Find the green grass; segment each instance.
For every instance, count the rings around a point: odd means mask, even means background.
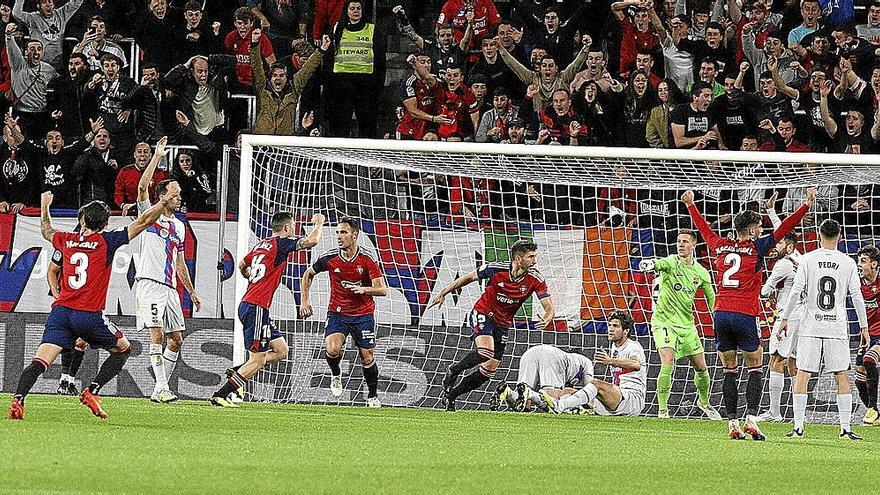
[[[240,409],[219,409],[199,401],[157,406],[144,399],[105,398],[104,405],[111,417],[104,422],[90,415],[75,397],[29,396],[25,422],[0,421],[0,493],[449,493],[799,493],[836,492],[861,493],[876,482],[876,459],[880,458],[880,429],[856,428],[867,440],[860,443],[839,441],[836,426],[807,425],[807,438],[793,441],[783,437],[790,425],[766,424],[767,442],[727,441],[725,422],[560,416],[462,411],[453,414],[435,410],[291,405],[246,404]],[[4,408],[11,397],[4,393],[0,398]]]

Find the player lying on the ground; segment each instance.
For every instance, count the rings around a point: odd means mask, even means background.
[[[770,234],[762,236],[762,216],[753,210],[744,210],[734,217],[735,239],[718,235],[703,217],[695,204],[693,191],[687,191],[681,196],[694,224],[708,246],[715,272],[718,291],[713,316],[717,350],[724,368],[724,378],[722,392],[729,427],[728,436],[732,439],[745,439],[747,434],[755,440],[764,440],[757,418],[763,386],[763,349],[757,325],[757,318],[761,312],[760,293],[763,277],[763,258],[783,237],[797,226],[815,202],[816,188],[806,190],[806,201]],[[746,389],[746,414],[742,429],[740,428],[738,407],[739,395],[738,381],[739,371],[738,350],[742,352],[744,362],[749,371]]]
[[[868,326],[865,306],[860,287],[856,263],[847,255],[837,250],[841,235],[840,223],[826,218],[819,227],[820,248],[801,257],[789,299],[786,304],[777,338],[782,338],[786,332],[788,320],[801,302],[800,294],[805,293],[803,301],[805,312],[798,333],[798,372],[795,383],[793,399],[794,413],[794,427],[786,436],[794,438],[803,437],[807,399],[807,387],[811,374],[818,373],[823,366],[826,372],[834,373],[838,388],[837,403],[840,426],[840,439],[862,440],[851,431],[852,398],[849,381],[850,355],[846,297],[848,292],[857,316],[862,346],[867,346],[869,342]]]
[[[58,388],[56,393],[60,395],[67,395],[78,396],[79,392],[75,383],[75,378],[83,360],[85,351],[87,344],[84,340],[78,338],[75,343],[74,350],[63,350],[61,354],[62,369]],[[60,251],[56,249],[53,253],[47,271],[47,281],[49,286],[50,294],[54,300],[59,298],[61,289],[60,278],[62,259]]]
[[[536,326],[542,330],[552,323],[554,310],[544,277],[534,268],[537,262],[537,244],[529,240],[518,240],[511,247],[510,262],[484,264],[477,270],[459,278],[443,289],[434,299],[428,308],[442,304],[446,295],[478,280],[488,280],[486,289],[476,303],[470,317],[470,323],[475,349],[450,366],[443,380],[444,399],[447,411],[455,411],[455,401],[457,397],[476,389],[489,381],[503,358],[509,331],[513,326],[513,317],[526,300],[535,293],[545,310],[542,320]],[[475,366],[479,368],[466,376],[456,386],[456,381],[461,373]]]
[[[776,319],[769,343],[769,393],[770,399],[769,410],[758,417],[763,421],[780,422],[784,420],[781,411],[781,398],[784,387],[786,368],[791,378],[797,375],[796,356],[797,328],[800,323],[803,311],[802,306],[793,313],[788,325],[787,335],[781,341],[775,338],[781,324],[781,318]],[[775,245],[776,262],[767,280],[761,290],[761,296],[768,299],[780,313],[788,300],[796,272],[797,236],[790,232]],[[781,282],[782,288],[776,288]]]
[[[331,392],[334,397],[340,397],[343,392],[340,364],[346,339],[350,334],[359,351],[364,379],[368,387],[367,406],[371,408],[381,407],[378,395],[379,370],[374,355],[376,340],[375,305],[374,297],[387,295],[388,289],[377,261],[358,246],[357,240],[360,233],[360,226],[354,218],[344,217],[339,220],[337,230],[337,242],[339,247],[320,256],[305,273],[302,280],[302,297],[299,316],[309,318],[313,313],[309,297],[310,288],[314,277],[319,273],[327,271],[330,282],[330,294],[325,331],[325,348],[326,360],[331,371]]]
[[[272,299],[293,251],[313,248],[319,241],[325,217],[321,214],[316,214],[311,218],[315,226],[306,237],[296,238],[292,215],[287,212],[276,212],[271,219],[272,235],[258,242],[254,247],[239,263],[239,270],[242,276],[248,280],[248,286],[238,309],[238,316],[243,326],[244,342],[248,350],[248,361],[237,367],[233,367],[228,380],[209,400],[213,405],[223,407],[239,407],[228,397],[234,390],[241,396],[246,381],[267,365],[283,360],[289,354],[286,340],[269,316]]]
[[[708,271],[694,259],[697,237],[693,230],[681,229],[677,237],[677,254],[654,260],[642,260],[639,265],[640,270],[658,272],[660,279],[658,300],[651,319],[651,332],[661,360],[661,367],[657,380],[658,418],[669,418],[668,402],[671,392],[673,371],[677,360],[687,356],[695,373],[693,381],[698,392],[696,404],[711,420],[721,419],[720,414],[709,402],[710,376],[707,370],[704,349],[694,321],[694,301],[700,289],[705,294],[710,311],[715,307],[715,294]]]
[[[506,403],[509,409],[520,411],[531,410],[531,404],[539,404],[543,402],[537,391],[546,388],[557,391],[570,390],[571,392],[589,382],[593,376],[593,363],[589,358],[577,352],[567,352],[549,344],[541,344],[527,349],[520,358],[516,385],[513,389],[506,383],[501,384],[493,397],[492,409],[496,409],[499,404]]]
[[[880,250],[874,246],[864,246],[858,252],[858,266],[861,277],[861,292],[865,303],[870,341],[867,346],[860,346],[856,358],[856,385],[861,399],[867,409],[863,421],[863,425],[870,426],[880,426],[880,416],[877,409],[878,393],[878,362],[880,362],[880,279],[878,271],[880,267]]]
[[[559,413],[590,404],[599,415],[632,416],[639,415],[645,405],[646,393],[647,366],[645,352],[641,344],[629,336],[634,330],[634,322],[628,313],[620,311],[608,315],[608,337],[612,344],[609,354],[599,349],[596,354],[596,362],[609,366],[612,377],[612,383],[593,379],[581,389],[573,393],[558,394],[542,388],[541,395],[549,410],[553,412]]]
[[[8,412],[9,419],[24,419],[25,398],[41,374],[47,370],[62,350],[73,350],[77,338],[81,338],[94,347],[108,350],[111,354],[103,363],[93,381],[82,392],[79,399],[96,416],[106,419],[107,413],[102,409],[99,394],[101,388],[121,371],[130,354],[130,343],[109,319],[103,314],[115,252],[155,222],[163,210],[173,200],[169,197],[161,197],[159,203],[143,213],[124,230],[105,232],[110,214],[109,207],[101,201],[93,201],[80,208],[78,218],[81,228],[80,232],[62,232],[54,230],[49,211],[53,196],[51,192],[41,194],[41,233],[62,255],[61,295],[55,301],[47,319],[42,339],[31,364],[23,370]]]

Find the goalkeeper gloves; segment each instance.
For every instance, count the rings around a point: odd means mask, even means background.
[[[655,260],[651,259],[642,259],[644,260],[640,261],[639,266],[640,271],[654,271],[655,264]]]

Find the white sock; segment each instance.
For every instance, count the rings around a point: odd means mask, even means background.
[[[169,380],[173,373],[175,367],[179,356],[179,351],[172,351],[166,347],[164,351],[163,356],[164,365],[165,369],[166,379]]]
[[[841,431],[851,431],[852,402],[852,394],[837,394],[837,406],[838,408]]]
[[[771,370],[769,374],[770,413],[774,416],[781,416],[781,398],[784,387],[785,378],[783,373],[776,372]]]
[[[67,374],[62,374],[60,380],[62,382],[72,382],[75,380],[74,379],[71,375]]]
[[[540,403],[543,399],[539,392],[529,389],[528,395],[527,399],[531,401],[534,404]]]
[[[511,400],[515,401],[519,399],[519,395],[517,391],[513,388],[507,387],[508,392],[508,396]]]
[[[802,432],[804,428],[807,399],[807,394],[793,394],[794,423],[794,428]]]
[[[572,409],[589,403],[594,400],[598,393],[596,386],[590,383],[573,394],[559,399],[559,408],[564,410]]]
[[[155,375],[156,381],[155,389],[160,390],[167,387],[167,380],[165,372],[164,362],[162,352],[162,344],[150,343],[149,354],[151,365]]]

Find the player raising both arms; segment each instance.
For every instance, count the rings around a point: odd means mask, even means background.
[[[735,239],[719,236],[703,218],[694,202],[694,193],[688,190],[682,198],[696,227],[708,246],[715,270],[718,289],[717,303],[714,314],[714,326],[718,351],[724,368],[724,379],[722,391],[729,427],[730,439],[745,439],[747,432],[754,440],[764,440],[764,434],[759,430],[757,417],[763,386],[763,350],[757,324],[757,318],[760,312],[760,293],[763,277],[764,256],[788,233],[799,224],[815,200],[816,192],[815,187],[806,191],[807,201],[770,234],[762,237],[762,218],[759,213],[749,210],[741,211],[734,219]],[[738,407],[738,386],[739,366],[736,349],[741,349],[749,372],[746,393],[747,408],[744,426],[745,433],[740,429]]]
[[[612,383],[594,379],[581,389],[571,394],[564,394],[555,399],[549,391],[542,390],[542,396],[550,411],[558,413],[592,403],[595,411],[601,415],[626,416],[638,416],[644,407],[646,396],[647,363],[645,352],[641,344],[629,337],[634,330],[634,322],[628,313],[620,311],[608,315],[608,337],[612,344],[610,354],[601,349],[596,352],[596,361],[611,368]]]
[[[190,296],[197,312],[201,308],[201,302],[193,287],[183,253],[185,245],[185,225],[174,215],[181,202],[181,189],[176,181],[170,179],[160,182],[156,187],[156,194],[169,200],[160,217],[141,238],[140,249],[140,262],[137,267],[136,308],[136,331],[148,329],[150,338],[149,355],[151,365],[155,378],[155,386],[149,400],[159,403],[169,403],[178,399],[170,390],[168,384],[176,364],[183,341],[182,333],[185,327],[180,298],[176,288],[178,278]],[[167,139],[163,137],[158,143],[155,152],[138,183],[137,204],[138,211],[142,213],[150,207],[149,191],[154,173],[159,163],[167,154],[165,146]],[[163,351],[163,342],[167,334],[167,346]]]
[[[346,216],[338,220],[337,235],[338,249],[331,250],[318,258],[306,272],[302,280],[302,297],[299,315],[306,319],[314,313],[308,296],[314,275],[327,271],[330,279],[330,296],[325,333],[325,347],[326,359],[331,371],[331,392],[335,398],[343,394],[340,365],[346,337],[350,334],[359,351],[365,381],[368,387],[367,406],[371,408],[381,407],[377,392],[379,372],[374,356],[375,338],[375,304],[373,297],[387,295],[388,291],[383,275],[376,260],[358,247],[357,239],[361,230],[357,221]]]
[[[541,402],[541,397],[536,391],[546,388],[560,393],[566,389],[574,393],[574,387],[581,387],[593,378],[593,363],[589,358],[577,352],[568,352],[547,343],[528,348],[520,357],[516,388],[512,389],[505,382],[499,386],[493,399],[493,409],[497,409],[498,404],[506,402],[509,408],[520,411],[530,410],[529,403],[535,404]]]
[[[794,427],[786,436],[794,438],[803,438],[807,397],[807,387],[811,374],[818,373],[823,364],[825,371],[835,374],[838,392],[837,399],[841,439],[862,440],[851,431],[852,399],[849,381],[850,355],[846,297],[848,292],[857,316],[862,346],[867,346],[869,342],[868,328],[865,305],[862,295],[856,263],[845,254],[837,250],[841,232],[839,223],[827,218],[819,226],[820,248],[801,256],[789,299],[786,304],[777,338],[784,337],[789,319],[799,304],[804,304],[805,313],[798,331],[798,370],[793,393]],[[800,296],[801,292],[806,294],[802,302]]]
[[[297,250],[310,249],[318,244],[325,219],[323,214],[315,214],[312,218],[313,228],[306,237],[296,239],[292,215],[287,212],[276,212],[271,219],[272,235],[258,242],[254,247],[239,263],[239,271],[248,281],[248,287],[239,305],[238,316],[243,326],[244,341],[250,359],[241,366],[233,368],[229,380],[209,399],[212,405],[224,407],[239,407],[227,398],[233,392],[241,391],[247,381],[265,366],[285,359],[288,354],[288,346],[284,337],[270,318],[269,313],[274,294],[277,290],[291,254]]]
[[[428,308],[442,304],[446,295],[478,280],[488,280],[486,289],[476,303],[470,317],[470,322],[475,349],[466,355],[458,362],[450,366],[443,380],[444,397],[447,411],[455,411],[455,401],[457,397],[476,389],[490,380],[503,357],[509,331],[513,326],[513,319],[517,311],[532,294],[536,294],[544,309],[543,319],[536,326],[542,330],[552,323],[554,311],[545,280],[534,267],[537,261],[537,244],[528,240],[518,240],[511,247],[510,262],[484,264],[476,270],[459,278],[443,289],[434,299]],[[479,365],[479,369],[464,377],[459,384],[454,385],[460,373]]]
[[[677,254],[662,259],[641,261],[639,266],[642,271],[654,271],[660,274],[659,297],[651,319],[651,331],[661,359],[661,368],[657,380],[658,418],[669,418],[668,401],[671,392],[672,376],[676,361],[684,356],[688,358],[695,372],[694,381],[698,394],[696,404],[711,420],[721,419],[720,414],[709,402],[710,376],[707,370],[703,346],[694,321],[694,300],[699,290],[703,291],[711,311],[715,303],[715,294],[708,271],[696,261],[694,256],[697,238],[692,230],[680,230],[677,239]]]
[[[878,371],[877,366],[880,361],[880,278],[877,273],[880,268],[880,250],[874,246],[864,246],[858,252],[858,266],[861,276],[861,292],[865,302],[870,340],[867,346],[860,346],[856,358],[856,385],[861,398],[867,409],[863,422],[866,426],[880,426],[880,417],[877,410],[878,390]]]
[[[108,350],[111,354],[103,363],[90,385],[83,390],[79,400],[96,416],[106,419],[98,394],[101,388],[121,371],[130,353],[130,343],[118,329],[103,314],[115,252],[155,222],[171,200],[167,198],[145,212],[124,230],[104,232],[110,216],[109,207],[101,201],[93,201],[80,208],[78,215],[81,232],[62,232],[54,230],[49,211],[53,196],[51,192],[41,194],[41,233],[62,255],[61,290],[47,319],[42,339],[31,364],[23,370],[8,412],[9,419],[23,419],[25,398],[41,374],[45,372],[62,350],[73,350],[76,338],[81,338],[94,347]]]
[[[774,337],[781,324],[781,317],[776,320],[769,341],[769,393],[770,399],[769,410],[758,417],[763,421],[782,422],[783,418],[781,411],[781,398],[784,387],[784,371],[788,368],[789,376],[795,377],[797,373],[796,360],[796,331],[801,320],[803,311],[801,307],[794,312],[788,324],[788,331],[786,337],[780,341]],[[788,300],[795,275],[797,266],[795,261],[797,237],[794,233],[789,233],[775,246],[776,262],[767,280],[762,287],[760,295],[775,303],[779,314],[783,309]],[[782,288],[776,288],[781,282]]]

